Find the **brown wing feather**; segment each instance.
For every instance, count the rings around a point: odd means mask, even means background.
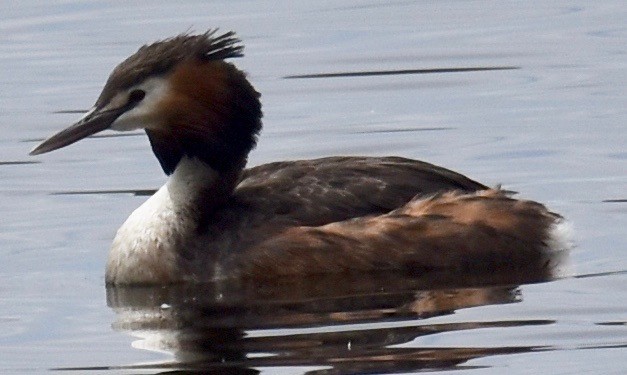
[[[468,192],[487,189],[487,187],[462,175],[428,163],[397,157],[330,157],[319,159],[272,163],[246,170],[235,192],[235,199],[242,204],[254,207],[255,212],[267,212],[274,217],[281,216],[288,218],[302,225],[319,225],[366,215],[386,213],[405,204],[417,195],[423,196],[445,191],[458,190]]]
[[[415,199],[403,207],[387,214],[344,221],[317,227],[300,227],[292,228],[250,249],[241,268],[245,276],[262,278],[266,275],[296,275],[356,271],[363,272],[388,269],[417,272],[436,269],[447,269],[460,272],[483,273],[506,269],[541,269],[547,265],[548,259],[547,242],[552,226],[561,220],[560,216],[550,212],[543,206],[534,202],[511,199],[499,190],[489,190],[475,193],[448,193],[425,199]]]

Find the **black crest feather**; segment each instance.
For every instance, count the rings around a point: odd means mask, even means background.
[[[146,77],[166,74],[177,64],[186,59],[195,58],[207,61],[239,57],[243,56],[243,47],[234,32],[230,31],[222,34],[218,34],[218,29],[212,29],[202,34],[192,35],[185,33],[147,45],[142,46],[138,51],[119,64],[111,73],[100,96],[96,103],[96,107],[101,106],[108,102],[118,90],[126,88],[138,83]]]

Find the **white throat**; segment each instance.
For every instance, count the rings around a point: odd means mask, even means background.
[[[181,269],[178,254],[188,241],[195,236],[202,207],[198,207],[200,195],[209,193],[215,185],[220,183],[220,174],[196,158],[183,157],[166,183],[151,197],[131,214],[117,232],[110,251],[106,274],[106,283],[127,284],[157,283],[162,284],[170,282],[182,281],[186,271]]]
[[[220,174],[205,163],[195,158],[183,157],[177,166],[174,172],[162,188],[166,188],[169,194],[169,197],[173,205],[180,210],[198,210],[197,203],[200,194],[204,194],[207,190],[220,183]]]

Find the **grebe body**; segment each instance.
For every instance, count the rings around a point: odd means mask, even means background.
[[[55,150],[106,129],[124,131],[144,128],[164,172],[170,176],[166,184],[130,215],[115,236],[107,263],[106,282],[110,284],[163,284],[188,281],[201,282],[227,278],[269,278],[345,272],[450,270],[455,272],[484,273],[499,269],[544,268],[551,253],[569,247],[562,239],[563,219],[539,203],[514,199],[498,189],[491,189],[458,173],[428,163],[397,157],[338,157],[271,163],[244,170],[249,152],[255,145],[262,117],[259,95],[241,71],[224,59],[241,56],[242,47],[232,33],[217,35],[215,30],[199,35],[185,34],[144,46],[114,69],[94,107],[77,123],[49,138],[30,153],[39,154]]]

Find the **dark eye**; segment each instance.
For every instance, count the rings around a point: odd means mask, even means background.
[[[145,91],[137,89],[137,90],[130,91],[128,99],[129,104],[136,104],[142,100],[145,96],[146,95]]]

